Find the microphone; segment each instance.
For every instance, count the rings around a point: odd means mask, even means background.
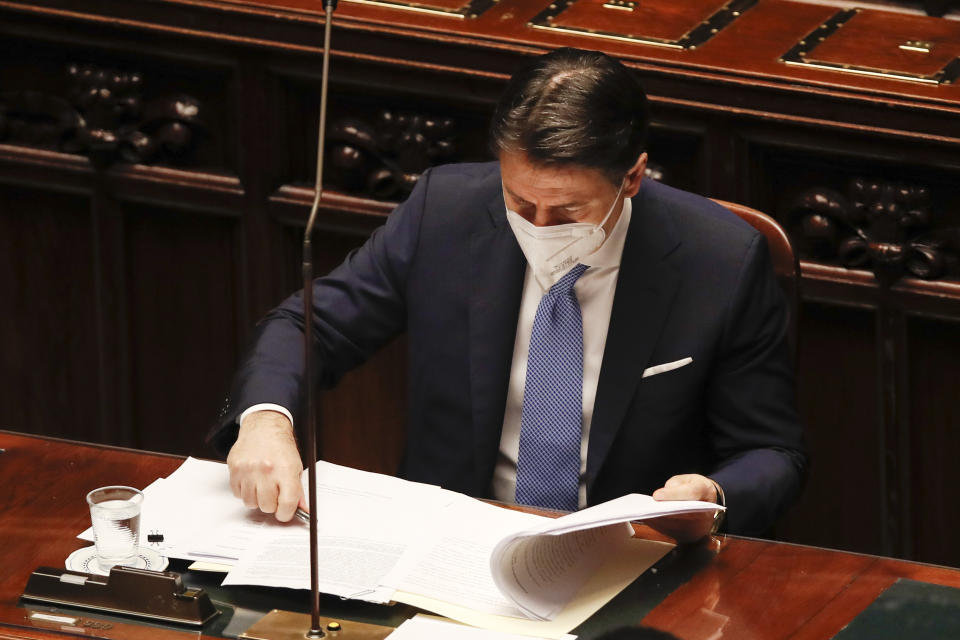
[[[304,380],[307,387],[306,408],[306,454],[308,466],[308,516],[310,547],[310,585],[311,609],[309,630],[303,633],[298,626],[294,636],[314,639],[326,637],[320,622],[320,602],[319,598],[316,463],[320,456],[316,436],[317,412],[317,390],[314,382],[313,357],[313,268],[311,240],[323,191],[323,172],[329,77],[329,65],[332,16],[338,0],[326,0],[317,157],[317,168],[315,180],[315,194],[304,233],[302,260],[304,329]],[[389,627],[353,621],[341,626],[339,622],[330,622],[327,627],[339,640],[372,640],[385,638],[394,630]],[[270,637],[288,637],[282,634],[277,636],[278,629],[270,626]],[[291,628],[284,626],[284,632],[290,632]],[[303,518],[302,511],[297,515]]]
[[[309,217],[304,231],[302,270],[303,277],[304,347],[305,382],[307,389],[307,449],[311,592],[311,618],[310,629],[306,634],[306,638],[323,638],[325,634],[320,624],[319,612],[318,551],[316,479],[316,463],[318,456],[316,437],[316,391],[313,379],[313,323],[312,318],[313,296],[313,271],[311,239],[322,194],[323,166],[325,146],[325,137],[332,16],[338,0],[326,0],[321,88],[315,193]]]

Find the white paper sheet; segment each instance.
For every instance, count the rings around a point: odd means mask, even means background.
[[[403,575],[396,583],[398,589],[452,602],[492,615],[525,617],[522,611],[497,588],[490,571],[489,557],[499,541],[510,533],[535,526],[544,517],[500,508],[465,496],[436,514],[436,528],[429,534],[416,541],[410,553],[398,567],[396,572]]]
[[[318,543],[318,575],[321,592],[379,603],[391,600],[394,589],[392,581],[387,579],[408,547],[429,534],[432,517],[450,503],[459,499],[460,495],[433,486],[409,482],[388,476],[364,472],[325,462],[317,462]],[[254,584],[305,589],[310,588],[308,527],[302,525],[295,531],[278,538],[269,527],[255,532],[253,541],[224,580],[223,585]]]
[[[622,523],[570,532],[563,535],[543,535],[514,538],[515,542],[507,547],[508,551],[491,552],[491,571],[498,589],[515,603],[530,618],[548,620],[556,616],[594,572],[620,550],[621,542],[632,537],[633,529],[629,524]]]
[[[359,599],[377,603],[385,603],[391,599],[394,590],[380,585],[380,579],[392,568],[403,549],[396,545],[382,545],[372,541],[318,536],[318,571],[320,591],[346,598]],[[310,589],[309,558],[309,535],[305,526],[298,530],[293,530],[260,538],[229,571],[222,584],[227,585],[256,585],[303,589]]]
[[[725,507],[710,502],[696,501],[658,501],[647,495],[639,494],[628,494],[615,499],[568,514],[556,519],[541,521],[539,528],[531,530],[520,535],[547,533],[554,535],[561,535],[575,530],[636,520],[646,520],[670,515],[725,510]]]
[[[179,468],[166,479],[165,488],[169,491],[171,520],[177,523],[172,529],[177,534],[181,534],[171,555],[188,559],[200,559],[229,564],[235,561],[252,542],[257,532],[265,526],[276,527],[293,526],[280,524],[271,516],[246,507],[234,496],[229,483],[229,472],[225,464],[188,458]]]
[[[506,595],[527,616],[544,620],[552,618],[559,613],[588,577],[611,556],[620,541],[632,537],[632,529],[628,522],[684,513],[712,512],[722,508],[712,503],[696,501],[657,501],[647,495],[632,494],[554,519],[541,519],[525,530],[516,530],[505,534],[490,554],[490,570],[498,591]]]
[[[440,618],[419,614],[405,621],[392,633],[388,636],[386,640],[539,640],[531,636],[488,630],[461,624]],[[567,634],[562,636],[562,640],[575,640],[576,636]]]
[[[623,540],[613,557],[591,575],[572,600],[551,620],[546,621],[486,614],[439,599],[430,598],[398,590],[393,599],[470,625],[502,632],[548,638],[563,638],[573,629],[580,625],[676,546],[670,543],[635,539]]]
[[[146,488],[141,519],[141,545],[147,546],[168,557],[176,558],[209,560],[221,564],[233,564],[254,541],[257,533],[264,526],[277,527],[296,526],[296,522],[285,525],[278,522],[270,515],[245,507],[241,501],[234,497],[229,484],[229,471],[224,463],[187,458],[182,465],[166,478],[157,480]],[[163,542],[153,544],[147,540],[150,533],[163,535]],[[82,539],[93,540],[91,528],[77,536]]]

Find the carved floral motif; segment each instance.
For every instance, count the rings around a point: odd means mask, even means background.
[[[0,93],[0,141],[12,141],[33,146],[52,147],[65,152],[86,155],[96,167],[103,168],[117,162],[144,163],[185,160],[193,150],[198,136],[205,130],[200,119],[201,106],[195,98],[185,95],[170,96],[143,103],[143,78],[141,74],[120,72],[86,65],[70,65],[67,70],[72,85],[66,98],[33,91],[13,91]]]
[[[933,279],[956,273],[959,244],[957,229],[938,229],[933,226],[929,190],[923,186],[878,182],[858,178],[851,181],[846,195],[829,188],[815,187],[801,194],[788,208],[788,217],[793,235],[807,257],[828,262],[837,261],[847,268],[872,270],[882,284],[888,285],[905,275],[928,279]]]
[[[383,109],[372,124],[356,118],[344,118],[332,123],[327,133],[330,174],[328,180],[344,191],[362,192],[378,199],[402,199],[411,191],[421,173],[430,166],[452,161],[455,155],[454,136],[454,121],[449,118],[439,118],[415,114],[403,114]]]
[[[327,131],[328,156],[326,181],[342,191],[363,193],[378,199],[391,200],[402,200],[410,193],[422,172],[431,166],[456,160],[455,125],[453,119],[381,110],[372,124],[356,118],[343,118],[334,122]],[[645,174],[653,180],[662,180],[664,175],[663,166],[650,163]]]

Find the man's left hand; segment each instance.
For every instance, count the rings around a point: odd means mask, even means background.
[[[708,502],[717,502],[717,488],[715,482],[704,476],[696,474],[683,474],[669,478],[662,488],[656,490],[651,496],[656,500],[696,500]],[[684,543],[696,541],[710,533],[714,520],[714,513],[710,512],[685,514],[660,518],[646,522],[649,526],[675,539],[680,543]]]

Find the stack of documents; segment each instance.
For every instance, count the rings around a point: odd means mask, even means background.
[[[667,553],[673,544],[633,539],[630,520],[716,510],[716,504],[700,502],[657,502],[648,496],[633,494],[555,519],[505,509],[440,488],[318,461],[317,477],[319,585],[322,592],[374,602],[400,601],[480,627],[512,633],[559,638],[589,616]],[[147,486],[141,522],[141,541],[170,557],[216,562],[228,569],[223,585],[257,585],[309,589],[309,528],[298,519],[286,524],[246,507],[232,495],[226,464],[189,459],[174,473]],[[93,539],[90,529],[79,537]]]

